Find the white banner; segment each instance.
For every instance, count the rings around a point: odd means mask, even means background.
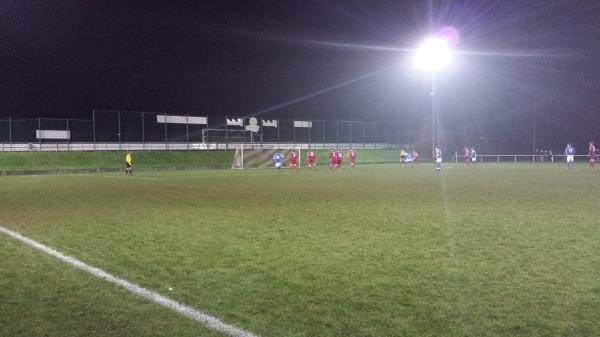
[[[260,127],[256,118],[255,117],[251,117],[248,121],[248,125],[246,125],[245,129],[248,131],[255,132],[255,133],[259,132],[260,128]]]
[[[299,128],[312,128],[312,121],[294,121],[294,127]]]
[[[226,121],[227,125],[230,126],[238,126],[243,127],[244,125],[244,120],[243,118],[239,118],[235,119],[236,118],[231,119],[227,118]]]
[[[262,126],[265,127],[273,127],[277,128],[278,126],[278,120],[262,120]]]
[[[189,116],[184,116],[164,115],[157,115],[157,123],[162,123],[185,124],[198,124],[207,125],[207,117]]]
[[[70,139],[70,131],[58,130],[36,130],[36,139]]]

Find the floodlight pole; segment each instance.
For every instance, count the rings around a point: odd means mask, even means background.
[[[93,126],[92,125],[93,137],[93,142],[94,152],[96,149],[96,125],[95,110],[92,110],[92,114],[93,114],[92,118],[92,122]]]
[[[435,166],[435,148],[436,132],[435,125],[436,127],[435,116],[435,70],[431,70],[431,85],[432,107],[432,156],[432,160]]]
[[[533,142],[532,153],[534,156],[534,161],[535,163],[536,147],[536,119],[537,103],[536,99],[534,96],[534,100],[533,119]]]

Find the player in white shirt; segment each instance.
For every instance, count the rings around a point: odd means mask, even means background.
[[[569,143],[568,142],[566,149],[565,147],[565,152],[567,165],[567,169],[572,169],[574,164],[574,160],[575,150],[571,144]]]
[[[471,148],[469,153],[470,155],[471,163],[474,165],[478,164],[477,163],[477,153],[473,146]]]
[[[440,148],[436,146],[435,149],[434,153],[435,163],[435,167],[436,171],[441,171],[442,165],[442,152]]]

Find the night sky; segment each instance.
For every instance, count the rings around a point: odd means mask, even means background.
[[[430,125],[429,75],[411,68],[411,49],[429,34],[438,32],[442,27],[453,26],[461,33],[452,65],[438,74],[438,103],[442,129],[465,138],[465,142],[502,151],[531,151],[533,114],[536,110],[538,144],[560,150],[568,140],[582,148],[588,139],[600,140],[600,0],[410,1],[390,0],[374,1],[181,1],[0,1],[0,118],[44,117],[89,118],[93,109],[153,111],[204,116],[244,116],[260,114],[270,118],[299,118],[385,121],[401,130],[421,130]],[[332,87],[336,89],[301,100],[297,99]]]

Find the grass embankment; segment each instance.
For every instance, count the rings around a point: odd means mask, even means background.
[[[7,153],[0,153],[0,173],[18,173],[37,172],[41,173],[48,172],[52,173],[86,171],[94,170],[107,171],[121,170],[124,165],[125,151],[110,151],[104,152],[98,151],[96,152],[55,152]],[[199,168],[230,168],[234,153],[233,151],[207,151],[197,152],[177,151],[170,152],[154,151],[143,152],[133,152],[134,169],[139,170],[172,169]]]
[[[0,174],[55,173],[97,171],[117,171],[123,169],[125,153],[124,151],[98,151],[96,152],[38,152],[16,153],[0,153]],[[194,152],[180,151],[167,152],[161,151],[138,151],[133,153],[134,167],[135,171],[178,169],[211,169],[230,168],[233,161],[235,151],[198,151]],[[399,151],[393,150],[357,150],[357,161],[376,163],[397,161]],[[321,165],[326,165],[328,161],[329,150],[318,150],[318,160]],[[302,162],[304,165],[307,152],[302,150]]]

